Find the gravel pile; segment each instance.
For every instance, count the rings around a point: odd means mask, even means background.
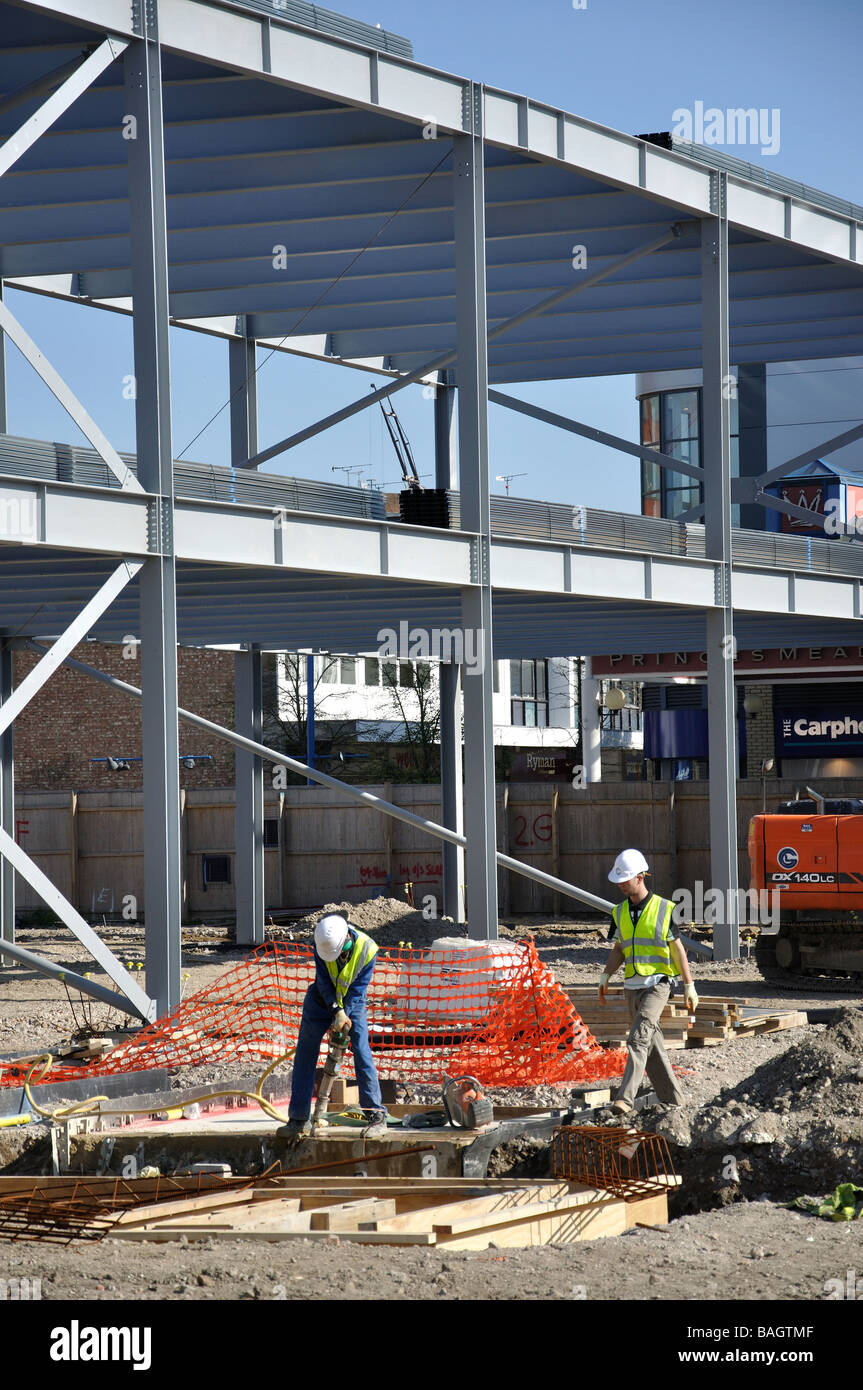
[[[441,936],[467,936],[467,927],[446,917],[427,920],[422,913],[403,900],[381,897],[358,903],[329,903],[300,919],[288,928],[281,927],[269,928],[267,934],[269,939],[291,939],[303,942],[312,940],[315,927],[322,917],[331,914],[343,915],[351,924],[369,935],[381,946],[397,946],[401,943],[410,943],[415,948],[425,947]]]

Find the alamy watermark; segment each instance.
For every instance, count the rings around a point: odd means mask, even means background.
[[[759,146],[761,156],[776,155],[780,149],[780,108],[705,108],[704,101],[696,100],[693,109],[677,108],[672,114],[672,136],[692,143],[711,146],[748,145]]]
[[[38,541],[39,517],[38,501],[36,497],[19,496],[0,499],[0,537],[12,540]]]
[[[703,881],[695,881],[694,892],[687,888],[677,888],[670,895],[676,906],[672,914],[672,921],[679,926],[697,922],[707,925],[726,925],[736,922],[742,925],[780,926],[780,890],[733,889],[705,888]]]
[[[435,660],[460,665],[467,675],[483,674],[485,667],[485,655],[482,630],[470,628],[434,628],[411,627],[407,620],[401,620],[397,629],[392,627],[382,628],[377,632],[378,652],[379,657],[406,660]]]

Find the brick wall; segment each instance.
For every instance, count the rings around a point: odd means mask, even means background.
[[[759,714],[746,717],[747,741],[747,778],[760,778],[762,761],[775,757],[773,705],[773,687],[766,684],[745,686],[745,695],[756,695],[761,700],[763,708]],[[773,771],[766,776],[769,778],[776,778],[778,769],[775,765]]]
[[[94,757],[140,757],[142,751],[141,704],[137,698],[124,694],[62,665],[14,721],[15,783],[20,789],[61,790],[103,789],[132,790],[142,787],[143,763],[132,762],[128,771],[112,771],[106,763],[93,762]],[[221,724],[234,727],[234,653],[206,649],[178,648],[178,690],[180,706]],[[212,762],[197,763],[193,771],[180,765],[180,785],[189,788],[234,786],[234,750],[228,743],[180,721],[179,729],[179,753],[211,754]],[[141,683],[140,647],[136,656],[123,657],[128,648],[96,642],[84,642],[71,653],[74,658],[139,687]],[[39,659],[35,652],[16,651],[14,657],[14,680],[17,687]]]

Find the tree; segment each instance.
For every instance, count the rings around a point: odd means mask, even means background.
[[[307,658],[304,653],[275,653],[274,669],[264,683],[263,716],[263,742],[305,763],[307,755],[308,706],[307,676]],[[327,677],[334,669],[338,670],[339,658],[327,654],[314,658],[315,668],[314,689],[316,764],[328,771],[329,754],[353,750],[356,745],[355,720],[341,717],[328,717],[337,698]],[[345,774],[349,765],[340,768],[333,774],[350,781]],[[286,772],[290,780],[302,781],[302,775]]]
[[[437,667],[429,662],[382,660],[381,665],[383,696],[381,719],[369,726],[369,736],[377,746],[367,770],[375,779],[423,782],[438,781],[440,774],[440,700]],[[391,755],[393,749],[397,750],[396,766]]]

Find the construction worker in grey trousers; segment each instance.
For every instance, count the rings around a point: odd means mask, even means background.
[[[640,850],[630,849],[619,854],[608,877],[624,893],[624,901],[614,909],[613,945],[599,984],[599,1002],[605,1005],[609,979],[621,964],[625,964],[624,990],[631,1026],[628,1038],[628,1056],[625,1071],[611,1111],[622,1115],[632,1110],[645,1070],[660,1102],[678,1106],[683,1098],[665,1049],[659,1018],[672,993],[674,980],[682,975],[687,1011],[694,1014],[698,1001],[687,957],[671,918],[676,904],[651,892],[643,880],[650,867]]]

